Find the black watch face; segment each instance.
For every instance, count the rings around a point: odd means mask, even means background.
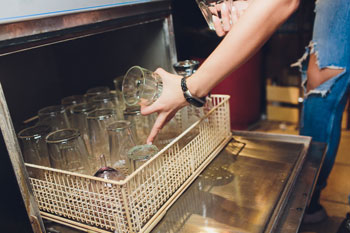
[[[201,107],[204,105],[202,103],[193,98],[189,97],[185,99],[190,103],[190,104],[195,106],[196,107]]]

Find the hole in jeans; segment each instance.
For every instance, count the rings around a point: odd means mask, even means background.
[[[344,71],[344,69],[334,67],[330,68],[325,68],[319,69],[318,65],[317,64],[317,57],[315,53],[311,53],[313,54],[310,54],[309,62],[307,72],[307,81],[306,85],[307,91],[308,92],[315,89],[322,84],[332,78],[336,76]]]

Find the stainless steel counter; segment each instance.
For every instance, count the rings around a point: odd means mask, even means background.
[[[305,137],[248,132],[233,132],[233,138],[221,152],[181,196],[169,209],[164,217],[152,231],[153,233],[176,232],[238,232],[242,233],[275,232],[298,232],[306,205],[311,195],[319,169],[323,161],[325,149],[325,144],[310,143],[310,138]],[[61,227],[52,226],[62,232],[76,232]]]
[[[312,144],[307,156],[303,157],[303,151],[309,147],[306,138],[283,135],[271,135],[248,132],[233,133],[234,138],[207,168],[203,172],[169,210],[161,222],[153,229],[153,233],[170,232],[238,232],[242,233],[275,232],[298,232],[304,210],[313,189],[318,170],[322,162],[325,146],[317,144]]]

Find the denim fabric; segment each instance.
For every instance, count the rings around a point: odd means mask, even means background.
[[[344,110],[349,92],[349,87],[350,77],[349,73],[350,59],[350,0],[318,0],[316,3],[316,15],[314,24],[313,37],[304,55],[297,64],[301,69],[303,84],[304,88],[307,81],[307,77],[306,73],[307,69],[309,54],[315,53],[317,60],[317,64],[321,70],[322,68],[339,69],[344,70],[340,74],[325,82],[315,89],[305,93],[300,129],[300,134],[312,137],[314,141],[322,142],[326,142],[328,146],[324,163],[319,176],[316,188],[321,189],[325,187],[327,179],[334,163],[340,140],[342,115]]]

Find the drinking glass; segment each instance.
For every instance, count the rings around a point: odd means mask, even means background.
[[[90,99],[90,101],[95,104],[96,104],[97,108],[108,108],[115,109],[116,111],[117,116],[120,120],[124,119],[123,115],[123,111],[122,106],[118,101],[117,95],[112,93],[104,93],[95,96]]]
[[[102,153],[106,156],[107,164],[110,164],[110,160],[109,141],[107,129],[108,125],[118,120],[116,113],[114,109],[97,109],[87,114],[88,134],[89,139],[92,153],[92,155],[95,159],[95,161],[99,161],[99,157]]]
[[[46,142],[48,147],[50,162],[52,167],[54,168],[90,175],[94,174],[93,170],[91,169],[89,164],[93,162],[87,151],[85,144],[83,140],[80,135],[79,130],[75,129],[62,129],[52,132],[46,136]]]
[[[83,104],[78,104],[72,107],[71,113],[72,111],[71,124],[72,128],[75,128],[79,130],[84,141],[87,147],[89,154],[91,154],[91,147],[89,139],[88,127],[87,118],[88,113],[93,111],[97,109],[96,105],[92,103],[81,103]]]
[[[50,167],[50,163],[49,158],[47,147],[45,140],[46,135],[50,133],[51,129],[49,126],[43,125],[34,126],[21,130],[18,134],[18,138],[21,139],[21,145],[24,161],[27,163],[37,164],[38,165]]]
[[[67,116],[70,122],[72,119],[72,107],[78,104],[85,103],[86,101],[85,97],[82,95],[71,95],[73,96],[68,96],[61,99],[61,105],[62,105],[66,108],[67,114]]]
[[[134,107],[134,108],[128,107],[124,112],[124,119],[131,122],[133,133],[134,137],[135,135],[135,140],[137,144],[144,144],[146,141],[151,131],[151,130],[156,118],[156,114],[142,115],[140,109],[139,105]]]
[[[122,120],[124,121],[117,121],[109,125],[107,129],[108,130],[109,140],[110,154],[111,164],[112,168],[118,169],[127,170],[128,164],[128,160],[127,153],[130,149],[136,145],[131,127],[131,123],[128,121]]]
[[[107,94],[110,93],[110,88],[107,86],[97,86],[99,87],[95,87],[88,89],[85,95],[86,100],[89,101],[90,101],[91,97],[93,97],[97,95],[103,94]]]
[[[104,154],[100,156],[101,165],[100,169],[94,174],[94,176],[102,178],[109,180],[113,180],[118,181],[123,180],[126,178],[124,174],[119,170],[109,167],[106,162]],[[106,184],[107,186],[111,186],[110,184]]]
[[[154,102],[160,95],[162,91],[162,86],[163,88],[161,77],[157,74],[153,72],[139,66],[132,66],[127,72],[124,77],[122,85],[122,91],[125,104],[131,106],[141,103],[140,104],[148,105]]]
[[[175,68],[176,73],[182,76],[187,77],[191,76],[197,70],[199,66],[199,61],[193,60],[183,60],[185,61],[180,61],[174,64],[173,65],[174,70]]]
[[[158,149],[155,145],[151,145],[145,144],[143,145],[138,145],[134,147],[129,150],[127,155],[130,161],[130,173],[134,172],[135,171],[150,159],[156,154],[160,151]]]
[[[115,88],[116,95],[119,103],[121,105],[121,109],[125,110],[126,108],[123,97],[122,92],[122,86],[123,80],[123,76],[119,77],[116,77],[113,81]]]
[[[229,19],[231,24],[231,20],[232,0],[196,0],[197,4],[201,11],[210,29],[215,31],[214,23],[213,20],[213,16],[215,16],[221,20],[222,16],[226,14]]]
[[[80,104],[86,102],[86,100],[84,96],[82,95],[71,95],[73,96],[68,96],[61,99],[61,103],[62,105],[67,107],[70,106]]]
[[[67,112],[64,106],[62,105],[52,105],[54,106],[50,106],[40,109],[38,112],[39,120],[38,124],[41,125],[46,125],[50,126],[52,130],[64,129],[65,128],[70,128],[69,120],[68,119]]]

